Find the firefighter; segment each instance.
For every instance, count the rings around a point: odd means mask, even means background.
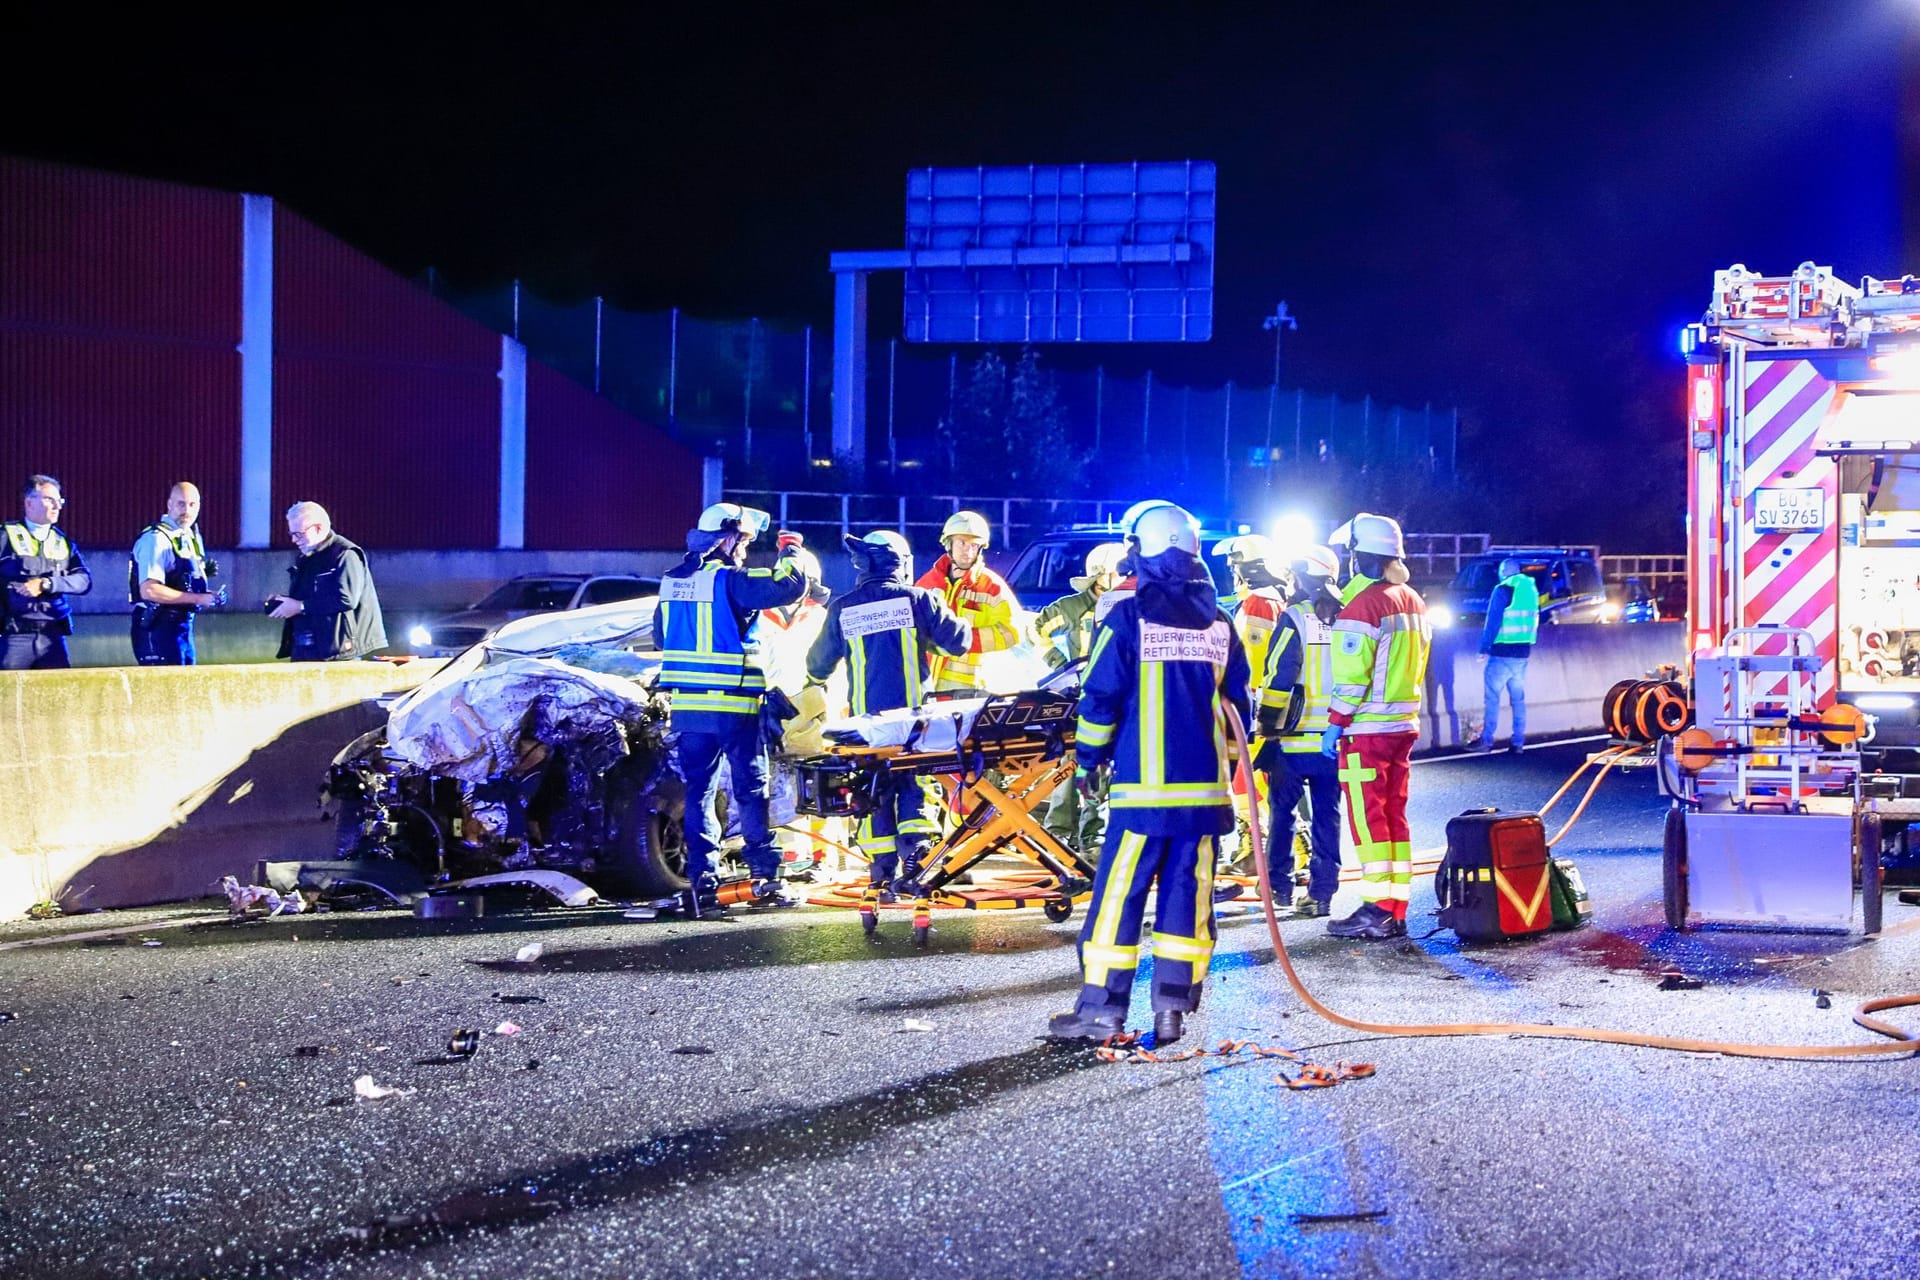
[[[796,714],[783,723],[777,743],[773,787],[776,810],[785,813],[795,798],[796,783],[792,766],[780,758],[816,755],[825,750],[822,732],[830,704],[844,705],[844,687],[818,698],[807,695],[806,656],[823,626],[831,593],[823,583],[821,566],[798,532],[782,531],[776,536],[776,550],[793,558],[810,583],[807,593],[794,603],[762,610],[758,622],[762,646],[762,660],[769,687],[780,691],[795,704]],[[775,830],[783,861],[791,869],[810,870],[824,861],[834,844],[830,834],[833,820],[795,813],[791,821]]]
[[[856,587],[830,602],[823,625],[806,658],[807,676],[814,687],[822,684],[845,662],[849,666],[848,694],[855,716],[922,705],[928,684],[930,650],[954,656],[972,651],[973,629],[948,608],[939,592],[913,583],[910,545],[895,531],[881,530],[845,540],[856,571]],[[862,922],[871,932],[878,903],[890,894],[916,892],[926,848],[937,828],[925,812],[925,794],[914,776],[882,772],[878,779],[873,812],[861,822],[859,842],[870,862],[869,885],[862,903]]]
[[[1307,892],[1294,913],[1299,917],[1326,916],[1339,876],[1340,786],[1335,762],[1321,753],[1321,738],[1330,724],[1332,624],[1342,607],[1335,585],[1340,573],[1338,559],[1328,547],[1311,547],[1291,567],[1293,588],[1276,628],[1258,695],[1258,734],[1263,741],[1257,758],[1266,776],[1271,809],[1267,854],[1276,896],[1284,903],[1292,896],[1291,852],[1296,842],[1298,804],[1304,795],[1310,803],[1310,850]]]
[[[1213,554],[1225,557],[1232,574],[1234,589],[1220,601],[1230,614],[1246,648],[1251,669],[1257,675],[1265,670],[1267,651],[1280,615],[1286,604],[1287,582],[1272,572],[1269,565],[1273,553],[1269,539],[1257,534],[1243,534],[1223,540],[1215,546]]]
[[[1044,647],[1044,660],[1055,670],[1086,658],[1090,651],[1099,601],[1121,581],[1121,566],[1127,555],[1126,543],[1097,544],[1085,557],[1085,575],[1071,580],[1076,592],[1050,604],[1037,615],[1033,632]],[[1077,787],[1060,787],[1050,799],[1045,822],[1047,829],[1059,840],[1089,859],[1097,859],[1106,820],[1100,804],[1084,802]]]
[[[1234,829],[1229,783],[1228,715],[1247,719],[1249,675],[1244,647],[1221,608],[1200,551],[1197,522],[1180,507],[1161,503],[1140,514],[1129,529],[1130,563],[1140,582],[1136,594],[1116,605],[1096,632],[1093,653],[1081,687],[1075,783],[1090,799],[1098,772],[1110,773],[1108,827],[1090,912],[1079,938],[1083,985],[1075,1009],[1050,1019],[1052,1035],[1106,1037],[1123,1029],[1140,950],[1139,938],[1147,894],[1156,889],[1152,1001],[1156,1044],[1170,1044],[1184,1033],[1184,1016],[1198,1007],[1215,940],[1212,887],[1219,837]]]
[[[1361,512],[1349,525],[1353,576],[1341,592],[1343,605],[1333,625],[1332,696],[1321,751],[1338,759],[1338,779],[1345,793],[1350,830],[1362,869],[1362,905],[1348,917],[1328,923],[1328,933],[1345,938],[1382,939],[1404,936],[1412,873],[1412,844],[1406,813],[1411,754],[1417,738],[1424,678],[1432,644],[1423,598],[1411,588],[1400,526],[1390,518]]]
[[[745,841],[743,856],[753,879],[753,900],[764,905],[785,905],[777,884],[780,854],[769,827],[771,771],[761,712],[768,683],[759,656],[758,618],[761,610],[796,604],[812,586],[791,548],[771,569],[745,568],[748,547],[770,521],[766,513],[722,501],[706,508],[686,538],[687,556],[663,577],[655,628],[664,654],[657,687],[670,691],[676,765],[687,786],[683,823],[689,885],[683,900],[687,915],[724,914],[714,873],[715,829],[710,814],[724,757],[731,777],[730,809],[738,814]]]
[[[987,566],[983,556],[990,543],[990,527],[986,519],[974,511],[958,511],[945,522],[940,539],[946,551],[914,585],[940,592],[947,607],[972,628],[972,649],[963,655],[937,654],[932,661],[932,689],[937,692],[986,692],[986,686],[980,667],[980,655],[1015,648],[1020,638],[1015,619],[1020,615],[1017,598],[1002,577]]]
[[[1501,694],[1505,690],[1511,709],[1510,754],[1524,751],[1526,727],[1525,681],[1530,654],[1537,637],[1540,615],[1538,586],[1519,560],[1507,557],[1499,567],[1501,580],[1491,595],[1479,650],[1486,659],[1484,675],[1484,726],[1477,745],[1481,752],[1492,752],[1499,718]]]

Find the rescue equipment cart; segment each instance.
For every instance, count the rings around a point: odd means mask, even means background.
[[[1755,627],[1731,629],[1722,643],[1694,660],[1692,728],[1660,739],[1656,757],[1662,790],[1676,802],[1665,822],[1662,893],[1668,925],[1676,929],[1715,924],[1846,931],[1852,928],[1855,878],[1860,885],[1863,931],[1873,935],[1881,926],[1880,862],[1881,816],[1862,784],[1860,744],[1869,736],[1867,718],[1850,704],[1816,709],[1816,681],[1824,663],[1813,635],[1804,629]]]

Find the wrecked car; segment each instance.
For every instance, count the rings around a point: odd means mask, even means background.
[[[399,863],[418,871],[424,887],[510,873],[560,872],[613,899],[663,899],[686,888],[682,817],[685,789],[671,762],[666,695],[652,688],[661,661],[652,637],[656,600],[648,598],[518,619],[472,647],[392,705],[386,726],[361,736],[335,756],[323,785],[323,804],[337,822],[339,863]]]

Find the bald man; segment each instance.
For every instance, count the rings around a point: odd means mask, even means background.
[[[195,665],[194,617],[199,610],[225,604],[227,590],[209,591],[210,580],[217,572],[217,566],[207,555],[197,524],[202,499],[196,485],[183,481],[171,486],[165,516],[142,530],[131,552],[128,572],[129,596],[132,609],[131,643],[139,665]]]

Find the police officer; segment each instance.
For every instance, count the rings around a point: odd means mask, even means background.
[[[807,657],[808,679],[816,684],[826,681],[844,661],[850,666],[848,694],[854,715],[921,706],[930,682],[930,650],[954,656],[970,652],[974,629],[951,610],[936,590],[913,584],[911,548],[901,535],[888,529],[844,540],[856,571],[856,587],[829,603],[826,622]],[[925,850],[936,828],[924,811],[925,796],[916,778],[888,773],[880,776],[874,812],[861,822],[859,842],[870,863],[870,882],[862,903],[862,925],[870,932],[876,926],[875,908],[887,892],[918,894]]]
[[[723,757],[732,781],[728,806],[739,818],[756,901],[766,905],[786,905],[778,889],[779,850],[770,828],[771,766],[761,715],[768,682],[759,657],[759,611],[793,605],[809,592],[810,583],[793,554],[783,555],[771,569],[744,567],[749,545],[769,524],[768,513],[724,502],[708,506],[686,538],[687,556],[663,577],[655,628],[665,655],[657,686],[670,691],[676,765],[687,787],[683,821],[689,886],[682,901],[689,916],[726,914],[717,897],[713,861],[717,845],[711,814]]]
[[[78,550],[56,523],[66,503],[59,482],[50,475],[30,475],[23,488],[23,520],[0,523],[0,626],[4,635],[4,651],[0,651],[0,670],[69,668],[70,664],[65,637],[72,633],[70,596],[85,595],[91,588],[91,577]]]
[[[1297,917],[1325,916],[1339,881],[1340,788],[1335,762],[1321,752],[1322,736],[1328,727],[1332,690],[1332,625],[1342,606],[1335,587],[1340,571],[1338,559],[1328,547],[1311,547],[1292,566],[1292,591],[1275,629],[1257,700],[1258,734],[1264,740],[1257,759],[1267,777],[1271,819],[1267,850],[1276,895],[1284,902],[1292,897],[1291,852],[1295,844],[1297,808],[1303,796],[1310,797],[1310,847],[1308,893],[1295,910]]]
[[[1090,793],[1096,771],[1110,772],[1108,829],[1093,892],[1094,905],[1081,932],[1082,989],[1074,1010],[1053,1016],[1048,1029],[1055,1036],[1108,1036],[1123,1029],[1140,950],[1139,938],[1147,894],[1157,886],[1152,1003],[1156,1044],[1167,1045],[1183,1035],[1185,1014],[1197,1009],[1215,941],[1212,883],[1220,836],[1233,830],[1225,716],[1247,718],[1250,675],[1244,646],[1220,605],[1200,552],[1198,524],[1185,509],[1163,503],[1142,511],[1128,529],[1130,564],[1139,583],[1134,595],[1114,606],[1099,627],[1082,686],[1078,721],[1076,785]]]
[[[194,616],[199,610],[226,604],[227,588],[209,592],[209,579],[217,573],[217,566],[207,555],[197,521],[202,501],[196,485],[183,481],[175,484],[169,493],[166,516],[142,530],[133,547],[128,568],[128,590],[132,610],[131,637],[134,654],[139,665],[195,665]]]

